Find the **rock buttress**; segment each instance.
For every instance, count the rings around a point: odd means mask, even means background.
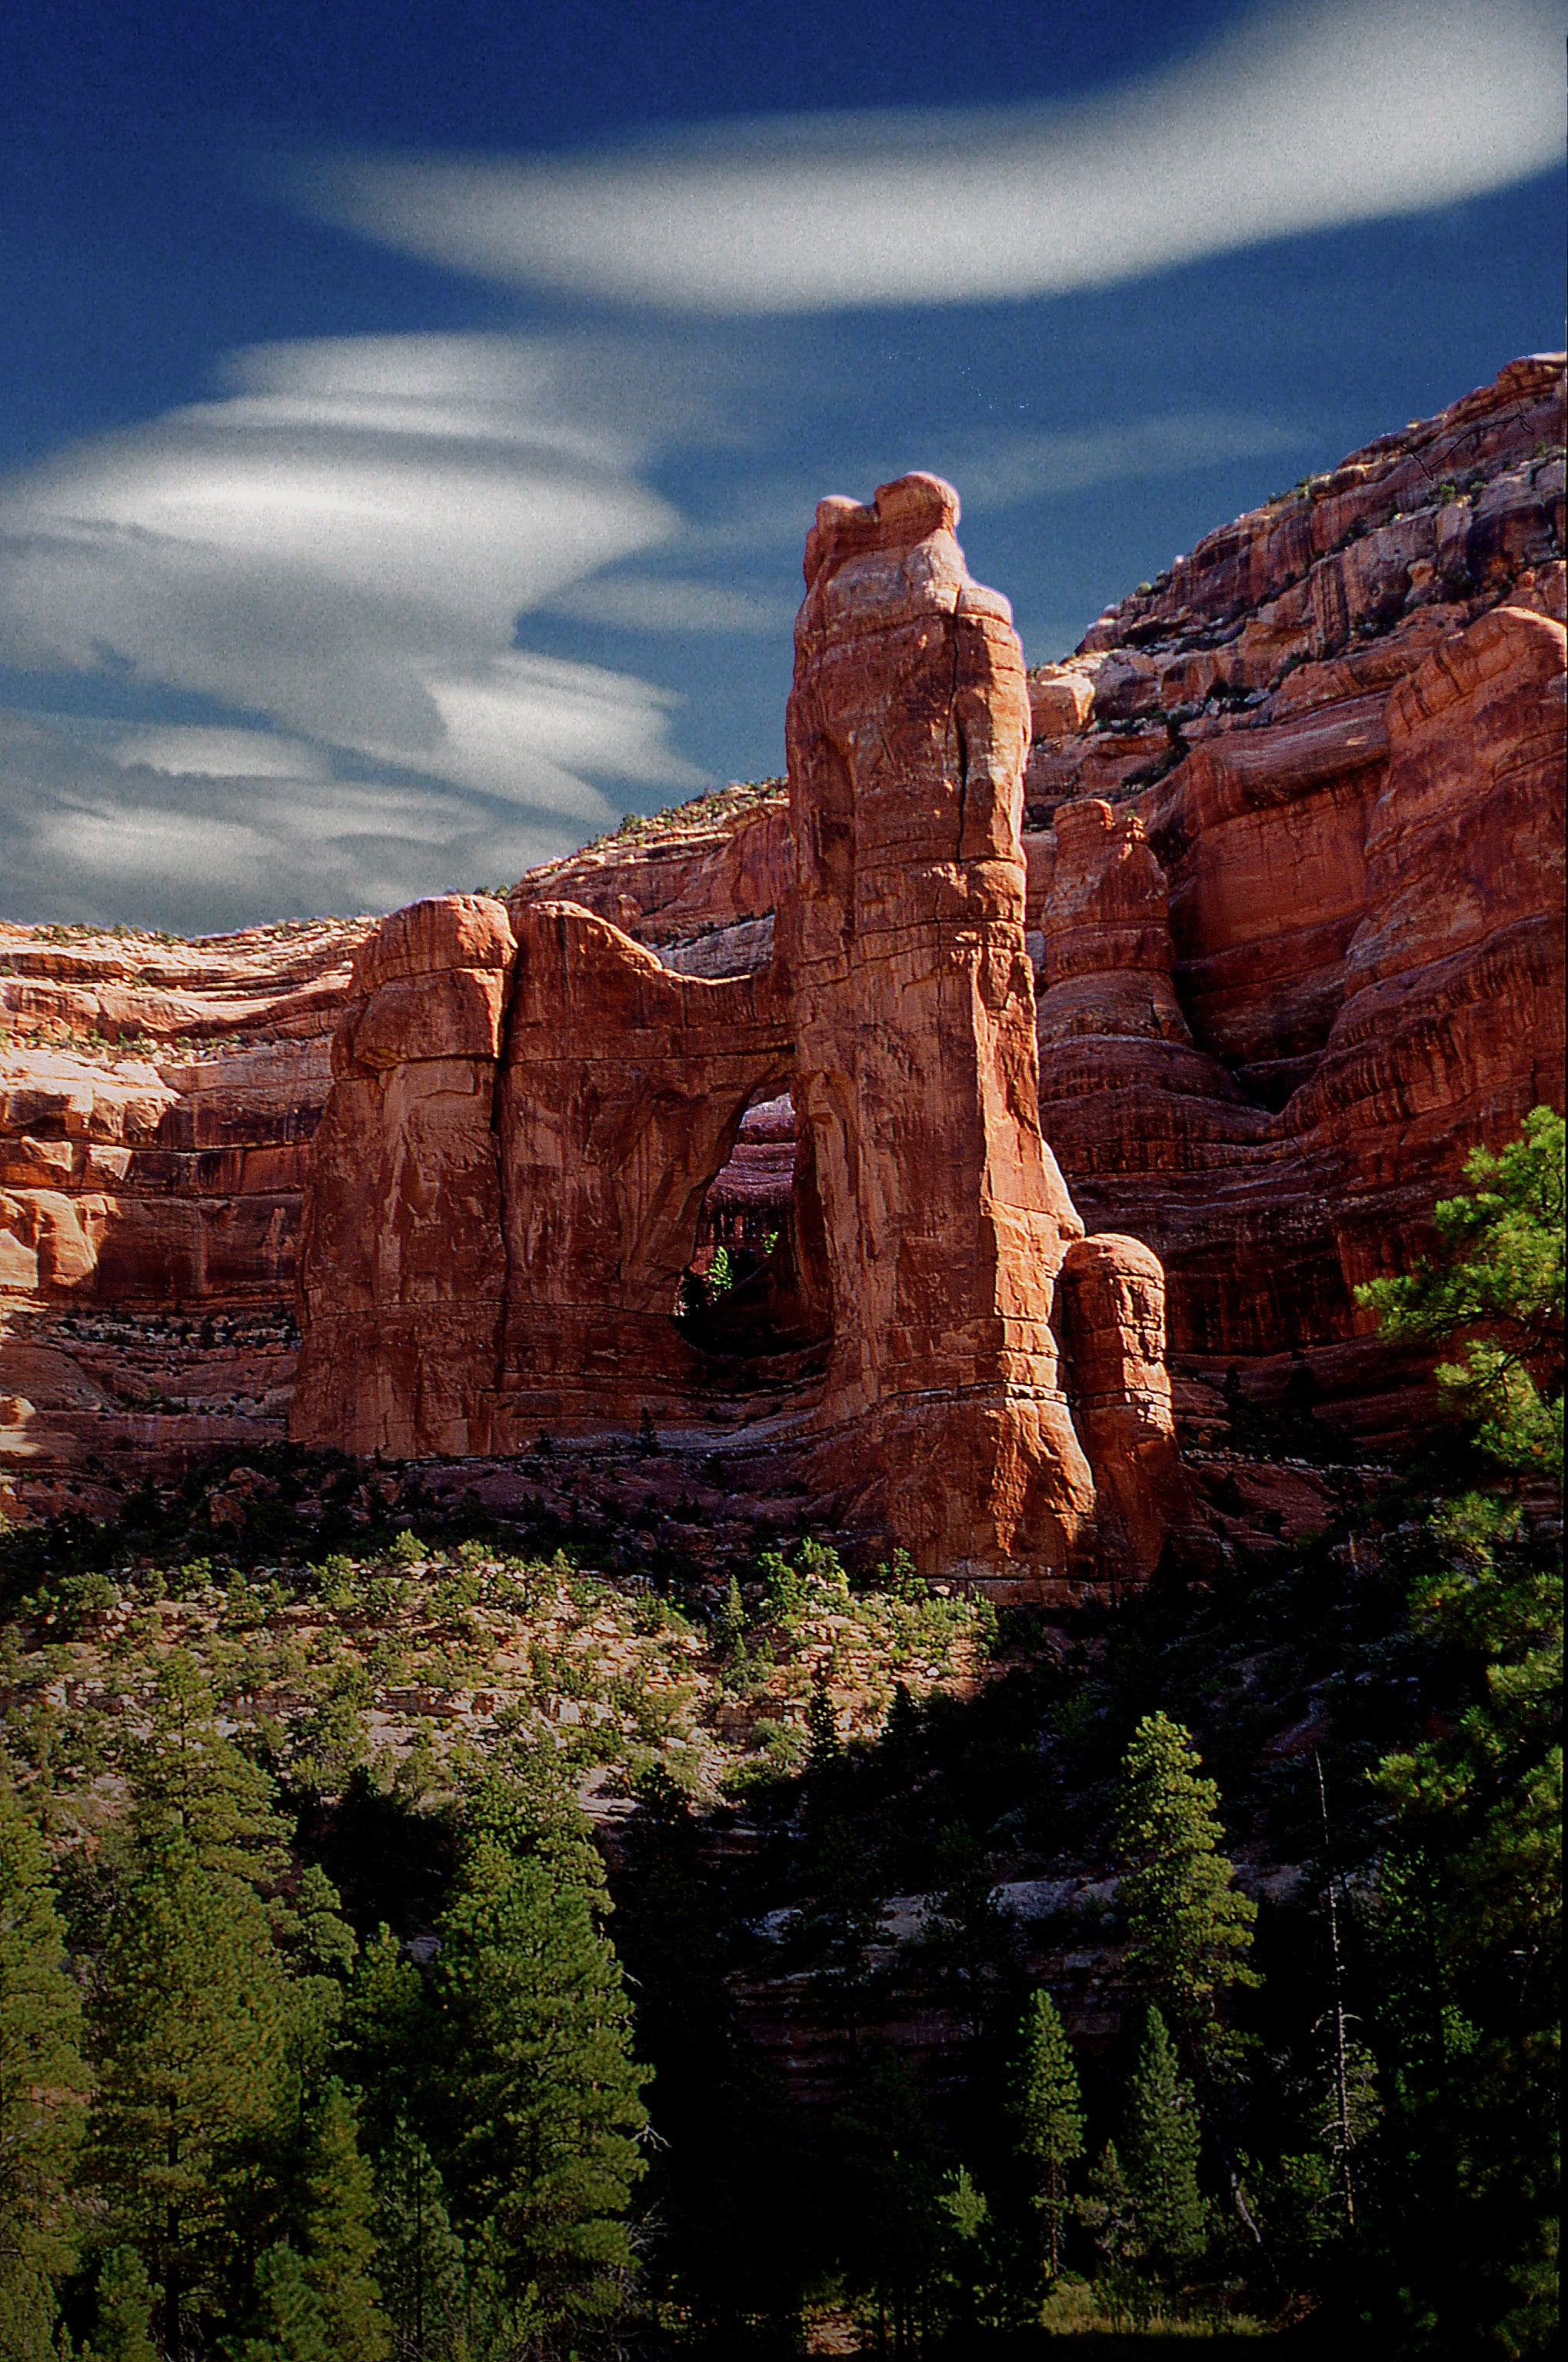
[[[1094,1559],[1095,1484],[1067,1405],[1052,1319],[1064,1253],[1084,1231],[1040,1129],[1032,980],[1023,938],[1025,873],[1019,830],[1030,718],[1022,660],[1006,601],[970,581],[955,535],[958,499],[940,479],[917,474],[878,490],[874,506],[826,500],[808,542],[787,734],[796,885],[779,917],[779,949],[795,1011],[797,1113],[808,1133],[825,1237],[834,1344],[819,1422],[830,1430],[820,1464],[869,1472],[887,1527],[925,1571],[1014,1583],[1022,1595],[1046,1596]]]
[[[315,1142],[301,1240],[298,1296],[303,1342],[289,1429],[294,1441],[396,1459],[469,1451],[498,1384],[507,1278],[494,1111],[502,1021],[517,948],[502,904],[483,897],[449,896],[414,904],[382,921],[357,956],[351,998],[333,1044],[334,1084]]]

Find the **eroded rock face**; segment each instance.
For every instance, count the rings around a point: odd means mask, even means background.
[[[353,1301],[311,1300],[387,1363],[432,1341],[426,1398],[350,1403],[324,1350],[313,1397],[385,1451],[514,1430],[548,1330],[513,1294],[531,1249],[510,1237],[502,1106],[570,1198],[573,1277],[556,1314],[594,1338],[597,1402],[668,1418],[705,1363],[658,1308],[672,1253],[719,1158],[705,1237],[779,1230],[790,1335],[820,1338],[864,1253],[875,1276],[832,1362],[833,1416],[947,1350],[920,1330],[918,1253],[888,1259],[889,1215],[834,1141],[835,1106],[871,1109],[890,1183],[916,1189],[913,1239],[949,1240],[911,1142],[945,1140],[952,1077],[988,1029],[1006,1083],[975,1117],[983,1236],[1001,1239],[1023,1073],[1013,968],[1021,873],[1024,949],[1035,972],[1041,1129],[1091,1238],[1132,1234],[1159,1256],[1188,1435],[1222,1434],[1227,1367],[1266,1394],[1309,1370],[1334,1414],[1380,1445],[1409,1435],[1423,1402],[1355,1314],[1353,1285],[1422,1251],[1432,1199],[1455,1187],[1469,1147],[1505,1139],[1535,1099],[1562,1099],[1562,365],[1550,357],[1512,364],[1493,384],[1205,539],[1152,588],[1100,617],[1071,660],[1016,679],[1002,605],[966,585],[943,494],[914,487],[882,506],[831,503],[812,558],[824,587],[806,634],[823,744],[854,729],[866,811],[828,776],[812,891],[790,919],[798,821],[782,785],[736,790],[624,832],[521,881],[501,919],[521,943],[526,906],[571,903],[562,1025],[537,1024],[536,1098],[504,1045],[520,963],[394,929],[355,984],[341,1075],[383,1131],[377,1181],[344,1131],[324,1137],[323,1171],[338,1175]],[[281,1300],[295,1278],[302,1174],[328,1087],[327,1048],[369,922],[323,922],[199,944],[1,927],[0,1461],[81,1471],[89,1451],[152,1465],[233,1437],[276,1434],[294,1362]],[[903,753],[922,786],[906,844],[855,704],[879,611],[889,621]],[[714,1102],[669,1080],[720,1006],[776,1044],[732,1058]],[[632,1196],[627,1261],[596,1210],[606,1124],[632,1174],[669,1167],[666,1198]],[[1094,1354],[1056,1373],[1106,1516],[1137,1529],[1102,1473]],[[777,1115],[753,1149],[734,1102],[791,1076],[811,1056],[821,1122]],[[1005,1364],[1018,1307],[999,1292],[951,1355]],[[1007,762],[1028,735],[1021,859],[995,832]],[[920,1023],[909,1070],[933,1112],[911,1120],[892,1021],[905,1004]],[[442,1194],[401,1205],[427,1146],[453,1164]],[[930,666],[933,649],[958,651],[963,593],[968,709]],[[877,1471],[844,1451],[841,1496],[874,1514]],[[835,994],[855,1024],[843,1055],[823,1047]],[[1079,1352],[1066,1265],[1054,1306],[1057,1333]],[[360,1233],[392,1204],[402,1230],[370,1251]],[[528,1283],[536,1302],[558,1285],[542,1248]],[[440,1255],[446,1199],[469,1242]],[[980,1249],[955,1250],[963,1308]],[[1132,1313],[1107,1278],[1108,1336]],[[638,1117],[635,1070],[662,1077]]]
[[[447,897],[418,903],[382,921],[356,959],[350,997],[333,1046],[334,1085],[317,1137],[300,1255],[299,1289],[303,1346],[290,1431],[359,1454],[401,1458],[471,1450],[497,1376],[507,1276],[494,1116],[502,1023],[517,949],[503,904],[480,897]]]
[[[308,1145],[330,1087],[329,1046],[367,921],[323,921],[192,943],[88,928],[0,926],[0,1494],[9,1468],[41,1508],[72,1506],[103,1515],[111,1503],[97,1472],[175,1468],[214,1448],[280,1440],[295,1364],[292,1297]]]
[[[1041,973],[1042,1120],[1090,1231],[1127,1229],[1156,1249],[1167,1271],[1174,1352],[1198,1377],[1253,1363],[1265,1389],[1304,1352],[1337,1415],[1381,1443],[1408,1438],[1424,1405],[1355,1311],[1353,1286],[1426,1251],[1432,1202],[1457,1186],[1470,1147],[1501,1142],[1537,1099],[1562,1104],[1562,362],[1551,358],[1522,362],[1418,429],[1382,438],[1332,474],[1208,537],[1153,589],[1101,617],[1074,659],[1029,677],[1037,723],[1025,779],[1032,943]],[[1082,819],[1094,799],[1143,834],[1168,886],[1169,979],[1183,1032],[1171,1026],[1153,890],[1147,935],[1130,934],[1108,831]]]
[[[1006,602],[971,583],[955,537],[957,495],[937,479],[917,475],[880,490],[874,507],[824,501],[809,541],[787,736],[797,885],[781,915],[779,939],[797,1023],[796,1109],[811,1133],[827,1246],[834,1344],[821,1419],[849,1426],[848,1451],[878,1453],[893,1529],[928,1566],[991,1572],[1010,1562],[1043,1579],[1064,1578],[1092,1528],[1093,1482],[1066,1407],[1050,1316],[1064,1245],[1082,1230],[1039,1131],[1031,981],[1023,946],[1024,875],[1018,828],[1028,713],[1022,662]]]
[[[1063,1253],[1083,1231],[1040,1130],[1032,981],[1023,939],[1025,868],[1019,832],[1028,712],[1021,657],[1004,601],[970,581],[954,535],[957,496],[934,478],[884,486],[873,506],[824,502],[810,540],[789,728],[791,870],[767,964],[735,977],[678,968],[580,904],[519,894],[511,906],[451,896],[393,915],[363,947],[335,1050],[336,1084],[319,1136],[302,1261],[303,1357],[292,1422],[297,1440],[397,1457],[525,1450],[540,1431],[714,1421],[712,1361],[723,1323],[694,1332],[673,1317],[710,1186],[727,1166],[749,1106],[789,1088],[797,1132],[786,1268],[769,1285],[800,1335],[829,1334],[825,1375],[774,1372],[773,1424],[812,1469],[929,1570],[1048,1597],[1071,1580],[1147,1571],[1183,1498],[1165,1388],[1153,1379],[1164,1312],[1153,1257],[1128,1243],[1112,1285],[1093,1260],[1076,1296],[1071,1336],[1088,1384],[1096,1450],[1123,1456],[1097,1520],[1096,1463],[1075,1431],[1053,1322]],[[1154,865],[1130,841],[1123,896],[1140,944]]]
[[[510,1273],[504,1366],[492,1435],[501,1449],[529,1442],[540,1429],[690,1416],[701,1369],[672,1317],[679,1276],[691,1257],[706,1188],[726,1163],[750,1100],[788,1077],[791,1041],[769,972],[722,982],[674,974],[609,923],[568,902],[540,902],[514,910],[521,954],[502,1080],[499,1138]]]

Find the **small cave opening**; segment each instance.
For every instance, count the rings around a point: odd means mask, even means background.
[[[690,1258],[678,1283],[675,1313],[686,1340],[720,1365],[735,1364],[735,1375],[760,1376],[765,1362],[781,1383],[808,1376],[825,1360],[832,1323],[812,1301],[801,1277],[801,1162],[792,1096],[769,1085],[745,1109],[729,1160],[708,1186]]]

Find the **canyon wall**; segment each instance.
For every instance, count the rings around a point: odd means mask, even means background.
[[[1407,1436],[1422,1403],[1353,1303],[1358,1282],[1408,1265],[1430,1243],[1430,1207],[1459,1182],[1469,1148],[1507,1139],[1536,1101],[1562,1105],[1563,373],[1560,357],[1515,363],[1490,387],[1217,534],[1092,628],[1077,657],[1030,676],[1036,724],[1028,773],[1032,924],[1039,929],[1043,1121],[1091,1231],[1112,1222],[1148,1241],[1165,1264],[1176,1366],[1209,1381],[1239,1363],[1271,1386],[1302,1355],[1330,1415],[1378,1444]]]
[[[239,1443],[282,1439],[296,1361],[293,1302],[304,1173],[330,1084],[330,1044],[348,991],[353,954],[374,922],[365,919],[278,925],[191,944],[141,931],[0,925],[0,1508],[22,1496],[33,1507],[105,1511],[122,1481]]]
[[[1351,1290],[1422,1250],[1433,1198],[1455,1185],[1471,1145],[1501,1141],[1538,1098],[1562,1103],[1562,361],[1517,361],[1493,383],[1218,531],[1093,625],[1075,657],[1028,674],[1031,745],[1023,778],[1024,941],[1034,973],[1041,1127],[1089,1238],[1131,1233],[1165,1266],[1177,1408],[1192,1436],[1224,1437],[1228,1370],[1253,1394],[1315,1386],[1318,1412],[1377,1451],[1408,1437],[1425,1412],[1422,1373],[1368,1337]],[[0,928],[0,1455],[30,1499],[94,1501],[97,1470],[163,1464],[222,1440],[277,1436],[291,1390],[302,1175],[329,1087],[328,1046],[370,921],[267,929],[199,944],[78,928]],[[652,1005],[666,988],[756,986],[770,977],[796,846],[787,789],[775,781],[642,822],[520,882],[502,916],[515,944],[533,906],[570,903],[613,931],[609,988]],[[829,1275],[812,1137],[771,1074],[771,1097],[693,1146],[674,1243],[697,1204],[698,1267],[715,1238],[757,1252],[778,1233],[789,1250],[787,1343],[821,1341]],[[1124,1409],[1135,1399],[1136,1268],[1121,1275]],[[496,1400],[517,1375],[522,1330],[494,1327]],[[389,1088],[372,1032],[352,1054],[366,1088]],[[585,979],[607,941],[574,921]],[[1075,1377],[1074,1425],[1083,1437],[1096,1385]],[[655,1299],[668,1278],[668,1241],[645,1261]]]

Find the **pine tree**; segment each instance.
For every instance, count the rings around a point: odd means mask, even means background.
[[[875,2052],[834,2121],[834,2145],[843,2179],[840,2213],[844,2227],[844,2259],[852,2285],[873,2292],[881,2320],[891,2314],[896,2351],[904,2352],[916,2333],[923,2294],[941,2260],[945,2212],[941,2203],[942,2181],[929,2114],[908,2067],[889,2049]]]
[[[151,2319],[158,2293],[149,2279],[140,2255],[132,2247],[117,2247],[104,2257],[97,2284],[94,2336],[83,2354],[83,2362],[159,2362],[151,2335]]]
[[[329,2079],[309,2114],[301,2168],[300,2232],[304,2278],[315,2299],[336,2362],[381,2362],[391,2348],[375,2275],[374,2182],[370,2164],[359,2149],[354,2107],[341,2081]]]
[[[1477,1147],[1465,1162],[1470,1192],[1437,1203],[1433,1218],[1441,1246],[1440,1258],[1406,1275],[1377,1280],[1356,1288],[1357,1302],[1377,1313],[1383,1336],[1396,1341],[1442,1341],[1463,1332],[1468,1338],[1463,1361],[1440,1363],[1434,1374],[1445,1396],[1483,1449],[1511,1473],[1561,1477],[1562,1463],[1562,1341],[1565,1304],[1565,1128],[1562,1115],[1539,1105],[1526,1119],[1519,1136],[1498,1154]]]
[[[413,2362],[436,2362],[453,2353],[458,2341],[464,2313],[465,2279],[463,2246],[451,2226],[444,2185],[425,2146],[400,2121],[382,2151],[377,2167],[377,2275],[393,2330],[396,2353]]]
[[[1175,2272],[1200,2254],[1206,2245],[1205,2211],[1197,2179],[1200,2136],[1193,2089],[1181,2079],[1167,2029],[1158,2009],[1148,2010],[1143,2042],[1128,2092],[1122,2156],[1143,2247],[1165,2268]]]
[[[1033,2202],[1042,2216],[1047,2275],[1054,2279],[1059,2272],[1062,2232],[1066,2212],[1066,2169],[1083,2152],[1084,2118],[1078,2078],[1069,2042],[1053,1998],[1044,1988],[1035,1990],[1025,2015],[1021,2050],[1013,2080],[1012,2104],[1019,2125],[1019,2148],[1029,2160],[1035,2182]]]
[[[516,1859],[485,1835],[470,1844],[453,1901],[444,1916],[433,1991],[442,2023],[448,2180],[469,2225],[488,2224],[506,2301],[543,2327],[613,2311],[631,2256],[623,2216],[642,2163],[635,2136],[646,2120],[638,2092],[645,2076],[630,2057],[630,2008],[614,1951],[595,1926],[591,1896],[536,1858]]]
[[[814,2003],[827,2021],[845,2034],[852,2071],[858,2060],[859,2037],[873,1979],[872,1950],[883,1936],[886,1907],[870,1854],[845,1816],[834,1815],[825,1821],[814,1848],[815,1860],[811,1873],[814,1894],[801,1916],[801,1927],[815,1956],[811,1985]]]
[[[265,1913],[249,1886],[206,1868],[182,1836],[166,1835],[149,1849],[107,1936],[91,2033],[100,2077],[90,2120],[88,2166],[113,2237],[138,2249],[162,2287],[162,2341],[167,2362],[183,2362],[189,2309],[210,2295],[230,2244],[233,2208],[245,2180],[247,2146],[272,2129],[282,2095],[286,1996]]]
[[[290,1826],[276,1810],[276,1783],[216,1727],[211,1690],[198,1663],[184,1651],[173,1649],[159,1665],[148,1731],[129,1750],[128,1766],[133,1790],[132,1827],[143,1846],[176,1835],[206,1870],[254,1883],[273,1883],[286,1867]]]
[[[384,1924],[360,1953],[348,1988],[338,2031],[337,2055],[347,2078],[361,2092],[361,2114],[372,2154],[377,2154],[404,2113],[417,2108],[422,2086],[436,2052],[436,2015],[420,1972]]]
[[[293,1895],[286,1903],[276,1897],[269,1906],[274,1937],[288,1975],[288,2057],[299,2090],[313,2088],[324,2071],[342,2015],[357,1948],[351,1929],[341,1915],[338,1894],[320,1867],[313,1862],[303,1873]]]
[[[934,1892],[928,1917],[928,1939],[941,1979],[958,2019],[972,2041],[977,2041],[984,2030],[988,1991],[1010,1961],[1012,1925],[996,1900],[994,1873],[982,1844],[967,1821],[954,1819],[938,1829],[933,1864]]]
[[[1246,1962],[1257,1906],[1233,1886],[1233,1868],[1224,1854],[1217,1784],[1204,1777],[1189,1733],[1161,1712],[1143,1718],[1124,1756],[1117,1801],[1118,1842],[1125,1867],[1119,1899],[1131,1938],[1126,1966],[1129,1978],[1163,2005],[1191,2058],[1212,2068],[1237,2047],[1217,2015],[1220,1997],[1231,1985],[1254,1986],[1259,1981]]]
[[[0,2320],[13,2323],[12,2338],[43,2338],[39,2353],[49,2353],[55,2312],[51,2276],[70,2267],[74,2251],[72,2169],[81,2129],[86,2075],[80,2049],[81,2013],[79,1991],[66,1970],[64,1931],[55,1905],[43,1844],[21,1802],[7,1784],[0,1784]],[[28,2347],[16,2341],[0,2353],[23,2355]]]
[[[1466,1164],[1472,1191],[1436,1207],[1437,1264],[1357,1292],[1395,1339],[1465,1341],[1463,1358],[1440,1363],[1435,1374],[1462,1429],[1450,1457],[1463,1492],[1435,1503],[1425,1529],[1405,1542],[1415,1560],[1414,1627],[1469,1676],[1470,1702],[1454,1723],[1385,1757],[1372,1779],[1389,1818],[1375,1897],[1383,2095],[1381,2202],[1370,2224],[1380,2323],[1392,2296],[1393,2336],[1412,2323],[1445,2351],[1550,2352],[1558,2339],[1562,1588],[1560,1519],[1531,1506],[1562,1465],[1564,1120],[1540,1107],[1499,1155],[1477,1150]]]
[[[732,1574],[724,1600],[715,1621],[715,1639],[719,1653],[727,1660],[744,1658],[747,1619],[745,1603],[737,1576]]]
[[[819,1661],[814,1673],[812,1694],[807,1712],[808,1774],[820,1776],[834,1766],[844,1752],[828,1683],[826,1660]]]
[[[337,2362],[337,2354],[304,2262],[287,2242],[277,2242],[264,2250],[255,2275],[256,2300],[254,2329],[231,2347],[235,2362]]]
[[[1089,2234],[1105,2267],[1113,2272],[1143,2253],[1133,2197],[1115,2144],[1108,2140],[1088,2173],[1087,2192],[1075,2202],[1074,2212]]]

